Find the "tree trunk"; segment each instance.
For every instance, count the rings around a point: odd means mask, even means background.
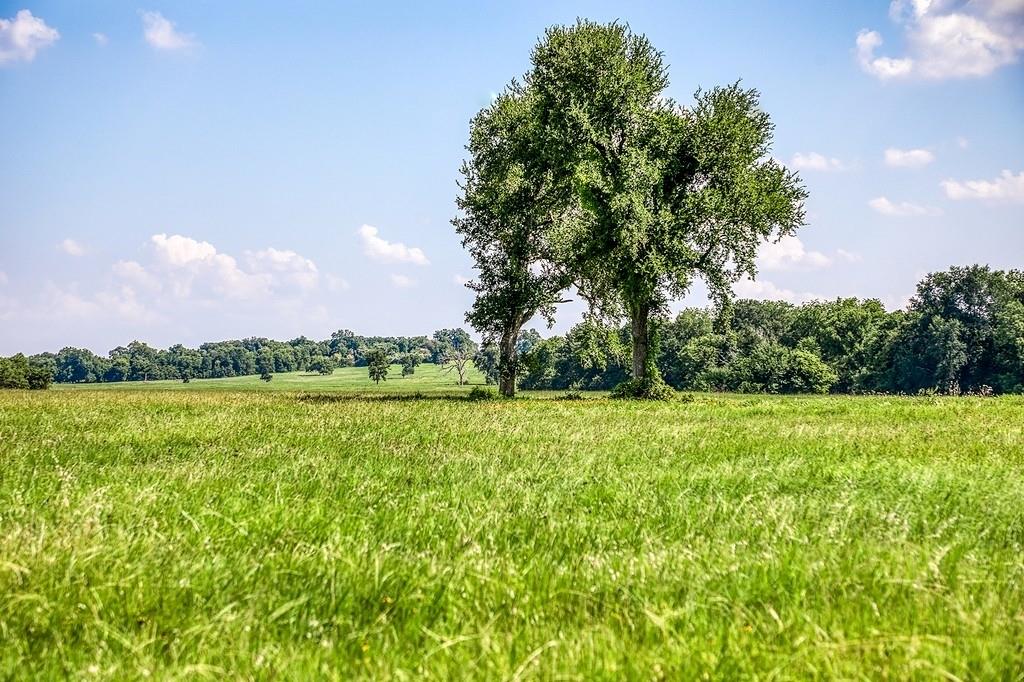
[[[630,306],[632,347],[632,368],[633,378],[638,380],[646,377],[648,372],[649,332],[649,322],[650,308],[649,304],[638,303]]]
[[[499,351],[499,391],[502,396],[509,398],[514,398],[516,387],[517,359],[515,347],[519,329],[506,329],[501,337]]]

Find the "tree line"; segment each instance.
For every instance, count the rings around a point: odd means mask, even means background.
[[[794,305],[784,302],[737,300],[722,308],[688,308],[652,327],[651,356],[666,384],[678,390],[786,393],[1024,393],[1024,271],[998,271],[978,265],[929,274],[921,281],[907,309],[888,312],[877,299],[842,298]],[[79,383],[227,377],[297,371],[331,374],[336,367],[365,366],[372,381],[386,381],[392,366],[399,366],[402,376],[411,375],[422,362],[440,365],[462,385],[471,366],[481,370],[489,383],[501,383],[501,350],[494,341],[477,344],[464,329],[442,329],[429,336],[363,336],[341,329],[322,342],[301,337],[285,342],[259,338],[201,344],[196,350],[177,345],[161,351],[137,340],[102,357],[86,349],[67,347],[56,353],[0,358],[0,388],[47,388],[51,382]],[[592,314],[563,335],[545,338],[533,328],[519,333],[514,342],[517,361],[516,385],[528,390],[610,390],[629,379],[632,371],[631,326],[610,324]]]
[[[386,378],[388,365],[399,364],[403,375],[413,374],[416,367],[425,362],[437,364],[457,374],[460,384],[465,383],[468,366],[478,347],[467,332],[461,329],[442,329],[429,336],[360,336],[349,330],[338,330],[328,340],[316,341],[301,337],[285,342],[256,337],[239,340],[204,343],[197,348],[189,348],[177,343],[163,351],[138,340],[113,349],[104,357],[84,348],[66,347],[55,353],[43,353],[27,357],[21,354],[8,358],[0,358],[0,388],[46,388],[51,381],[59,383],[92,383],[172,379],[184,381],[252,375],[271,376],[276,373],[302,371],[329,375],[338,367],[367,367],[375,363],[379,381]]]
[[[907,309],[888,312],[878,300],[847,298],[794,305],[782,302],[743,300],[732,302],[723,312],[691,307],[658,325],[653,333],[655,363],[668,385],[679,390],[784,393],[975,393],[1024,393],[1024,271],[994,271],[984,266],[971,266],[930,274],[921,281]],[[544,339],[532,329],[519,337],[517,350],[520,357],[518,384],[524,389],[612,389],[631,376],[630,327],[605,324],[590,316],[564,335]]]

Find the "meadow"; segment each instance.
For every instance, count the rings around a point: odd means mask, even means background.
[[[267,385],[257,378],[66,387],[44,392],[0,391],[0,679],[90,678],[391,679],[806,679],[1024,679],[1024,398],[689,395],[668,404],[533,395],[512,401],[466,401],[451,377],[427,367],[375,387],[355,368],[327,377],[279,374]]]

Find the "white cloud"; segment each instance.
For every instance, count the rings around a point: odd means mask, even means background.
[[[907,58],[901,59],[896,59],[885,57],[875,57],[875,50],[884,42],[878,32],[864,29],[859,32],[856,39],[856,49],[859,62],[863,70],[883,80],[908,76],[913,67],[913,61]]]
[[[862,261],[863,259],[860,253],[848,251],[844,249],[840,248],[835,251],[840,258],[849,263],[857,263]]]
[[[94,40],[98,45],[103,46],[107,45],[109,41],[108,35],[100,32],[93,32],[92,36]]]
[[[124,261],[122,260],[115,263],[112,267],[112,271],[117,277],[142,288],[149,291],[158,291],[162,288],[159,280],[145,269],[142,265],[135,261]]]
[[[68,255],[75,257],[83,256],[86,252],[85,247],[71,238],[66,238],[58,244],[58,249]]]
[[[839,159],[826,157],[822,154],[815,152],[802,153],[798,152],[792,158],[790,165],[798,169],[804,170],[823,171],[837,171],[844,170],[845,166]]]
[[[175,23],[164,17],[161,13],[152,11],[145,11],[141,13],[144,30],[144,36],[147,43],[155,49],[168,51],[187,50],[197,45],[194,35],[180,33],[177,29]]]
[[[19,61],[32,62],[38,51],[51,45],[59,39],[60,35],[57,30],[49,26],[41,19],[32,15],[28,9],[21,9],[12,19],[0,19],[0,65]]]
[[[247,259],[252,271],[258,273],[269,273],[304,290],[311,290],[317,288],[319,281],[319,272],[314,262],[290,250],[278,250],[274,248],[268,248],[257,252],[246,252]]]
[[[416,285],[416,281],[411,278],[404,275],[392,273],[390,279],[393,286],[397,288],[410,288]]]
[[[992,180],[971,180],[963,181],[945,180],[941,184],[946,194],[952,200],[998,200],[1016,202],[1024,202],[1024,170],[1016,175],[1005,169],[998,177]]]
[[[877,212],[883,215],[904,217],[909,216],[922,216],[926,215],[933,216],[941,214],[941,210],[936,208],[923,206],[907,202],[894,202],[883,196],[872,199],[867,204]]]
[[[460,274],[455,274],[452,279],[453,283],[459,286],[465,286],[469,281],[469,279]]]
[[[824,297],[808,292],[798,292],[777,286],[772,282],[764,280],[752,280],[748,278],[741,278],[733,287],[733,291],[736,297],[763,300],[784,301],[792,303],[800,303],[812,300],[820,300]]]
[[[1016,62],[1024,46],[1024,4],[1019,0],[893,0],[890,6],[890,17],[903,27],[909,56],[900,58],[876,57],[875,50],[882,45],[882,38],[876,31],[862,30],[856,40],[858,60],[865,71],[882,79],[916,76],[928,79],[979,77],[987,75],[1001,67]]]
[[[410,263],[418,265],[429,265],[429,261],[422,250],[416,247],[408,247],[404,244],[399,242],[392,243],[378,236],[379,232],[376,227],[369,225],[363,225],[359,228],[358,233],[362,240],[365,254],[373,260],[384,263]]]
[[[232,298],[253,298],[267,294],[270,280],[267,276],[243,271],[232,256],[218,252],[212,244],[180,235],[167,235],[163,233],[151,236],[151,242],[155,247],[159,262],[164,271],[173,275],[173,290],[178,297],[189,297],[195,288],[202,290],[209,289],[214,295]]]
[[[900,167],[915,168],[924,166],[932,162],[935,158],[933,153],[924,149],[912,149],[904,150],[896,148],[887,148],[884,153],[885,164],[892,167]]]
[[[831,264],[831,259],[824,254],[817,251],[808,251],[797,236],[787,235],[774,242],[767,242],[761,246],[758,253],[757,263],[759,270],[786,270],[802,268],[818,268],[825,267]]]

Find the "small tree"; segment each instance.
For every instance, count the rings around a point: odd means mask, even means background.
[[[422,363],[422,357],[419,352],[413,351],[403,355],[401,359],[401,373],[403,378],[409,375],[413,375],[417,366]]]
[[[459,385],[465,385],[469,364],[476,352],[478,346],[462,328],[438,330],[434,334],[434,340],[440,345],[440,359],[443,372],[448,373],[456,371]]]
[[[366,357],[369,377],[377,386],[381,380],[385,380],[389,372],[390,364],[390,359],[386,351],[382,348],[373,348],[367,352]]]
[[[260,373],[260,379],[265,382],[269,382],[272,380],[273,376],[270,372],[265,372]]]
[[[485,342],[478,350],[473,358],[473,365],[484,374],[486,384],[492,384],[500,382],[500,353],[497,344],[490,342]]]

